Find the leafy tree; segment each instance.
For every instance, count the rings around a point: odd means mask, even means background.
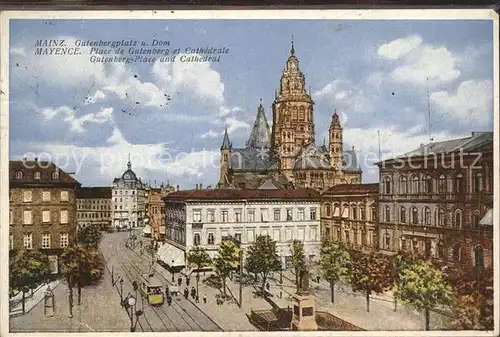
[[[22,291],[22,312],[25,313],[25,293],[33,289],[46,282],[50,276],[50,265],[47,255],[37,250],[24,250],[20,252],[10,255],[9,264],[9,282],[10,292],[18,291]]]
[[[262,280],[262,293],[265,294],[265,286],[268,276],[272,272],[279,271],[281,268],[281,262],[276,250],[276,242],[272,240],[268,234],[264,236],[257,236],[256,240],[248,249],[248,254],[246,262],[249,270],[253,270],[256,274],[260,275]]]
[[[449,304],[451,300],[452,289],[448,281],[444,277],[440,270],[433,266],[431,262],[422,260],[415,260],[411,264],[400,270],[398,278],[399,284],[395,292],[397,299],[404,303],[408,303],[416,308],[420,310],[425,310],[425,328],[429,331],[430,321],[430,310],[435,307],[441,305]]]
[[[223,290],[224,295],[226,295],[226,281],[230,274],[235,268],[239,261],[239,248],[237,244],[234,240],[229,239],[225,239],[219,244],[218,255],[214,260],[214,264],[217,276],[219,277],[222,282]]]
[[[392,275],[394,279],[394,292],[399,287],[400,283],[400,279],[401,271],[410,266],[419,257],[413,253],[409,253],[405,251],[400,251],[393,257],[391,269]],[[394,302],[395,306],[394,310],[396,311],[397,307],[397,298],[398,297],[394,296]]]
[[[291,255],[292,265],[294,269],[295,281],[296,287],[298,288],[300,270],[302,270],[303,269],[305,265],[305,261],[306,257],[305,256],[303,243],[299,240],[294,240],[291,246]]]
[[[81,304],[81,289],[99,280],[102,275],[104,267],[100,253],[95,248],[85,245],[77,244],[66,247],[63,251],[60,258],[61,266],[61,272],[65,280],[66,280],[69,291],[69,303],[70,317],[72,317],[73,299],[73,288],[77,288],[78,293],[78,304]]]
[[[452,323],[454,329],[475,330],[494,330],[494,314],[493,310],[494,306],[493,287],[493,269],[473,268],[469,268],[462,270],[458,270],[456,274],[450,281],[454,291],[456,317]]]
[[[330,283],[331,293],[331,302],[334,303],[334,285],[339,281],[342,276],[347,276],[349,271],[350,257],[349,253],[342,245],[324,241],[321,248],[319,264],[322,276],[325,279]]]
[[[351,251],[352,262],[350,268],[351,268],[350,279],[353,291],[359,291],[365,294],[367,303],[367,310],[369,313],[369,299],[371,294],[374,293],[380,294],[389,289],[393,284],[393,278],[391,274],[391,264],[388,258],[382,255],[372,254],[366,255],[360,252]]]
[[[199,274],[200,270],[212,264],[212,261],[210,257],[203,247],[196,246],[195,248],[191,249],[188,253],[187,260],[189,267],[196,269],[196,276],[197,294],[199,294],[199,278],[200,278]]]
[[[103,235],[99,228],[96,226],[85,226],[87,227],[80,228],[77,233],[77,239],[78,243],[88,245],[90,245],[96,248],[98,247],[102,239]]]

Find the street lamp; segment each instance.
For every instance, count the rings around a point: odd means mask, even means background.
[[[130,309],[130,320],[131,324],[130,328],[130,332],[135,332],[135,327],[133,319],[136,302],[136,298],[134,296],[130,295],[128,298],[128,305]]]
[[[124,280],[121,278],[119,282],[120,282],[120,296],[122,302],[123,300],[123,284]]]
[[[44,295],[44,312],[45,316],[50,317],[54,316],[55,311],[54,300],[54,295],[49,285]]]

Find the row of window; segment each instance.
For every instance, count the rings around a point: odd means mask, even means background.
[[[456,193],[458,194],[465,193],[465,179],[463,174],[459,173],[454,178],[454,182],[450,181],[448,184],[448,178],[443,174],[440,175],[436,181],[432,176],[428,175],[420,179],[418,175],[412,175],[408,181],[406,176],[399,177],[399,191],[397,191],[399,195],[426,193],[426,194],[437,193]],[[484,188],[483,173],[478,171],[473,173],[473,178],[472,193],[480,193]],[[391,177],[385,176],[382,180],[382,194],[395,194],[393,188],[393,183]]]
[[[27,203],[32,202],[33,202],[33,191],[31,190],[27,190],[23,191],[23,202]],[[52,195],[51,191],[42,191],[41,196],[42,202],[48,202],[52,201]],[[62,202],[66,202],[69,201],[69,192],[67,191],[61,191],[60,194],[60,199],[58,199]],[[10,201],[14,201],[12,199],[12,193],[10,193]]]
[[[32,225],[33,223],[33,211],[31,210],[24,210],[22,214],[23,214],[23,218],[22,221],[24,225]],[[51,211],[49,210],[42,210],[42,223],[47,224],[49,224],[53,222]],[[60,210],[59,213],[59,223],[62,224],[68,224],[68,210]],[[12,225],[14,224],[14,220],[13,211],[10,211],[9,218],[11,226]]]
[[[282,230],[278,228],[279,229],[259,229],[261,230],[249,229],[246,232],[246,236],[244,241],[242,241],[242,232],[235,232],[233,237],[238,241],[242,243],[251,243],[255,241],[255,236],[258,235],[265,236],[270,235],[272,239],[277,242],[285,241],[290,242],[296,239],[302,242],[306,240],[306,232],[305,228],[298,228],[295,237],[293,236],[293,232],[291,228],[285,230],[285,235],[282,237]],[[198,232],[193,232],[193,245],[197,246],[202,244],[202,239],[208,245],[214,245],[220,243],[215,240],[215,232],[207,232],[206,236],[203,237],[202,233]],[[317,228],[310,228],[308,240],[313,241],[317,241]],[[229,236],[228,231],[222,231],[221,236],[221,240]]]
[[[77,209],[81,209],[82,210],[86,209],[99,210],[111,210],[111,206],[105,205],[107,206],[101,205],[100,207],[98,206],[92,206],[92,207],[85,205],[77,205]]]
[[[111,199],[106,198],[104,199],[90,199],[92,200],[86,199],[77,199],[77,202],[81,204],[105,204],[110,203]]]
[[[425,226],[447,226],[446,212],[442,207],[435,210],[434,222],[432,222],[432,216],[430,207],[423,207],[420,213],[417,207],[411,207],[408,212],[405,207],[399,207],[399,222],[404,224],[408,223],[417,225],[422,224]],[[457,209],[454,211],[453,222],[453,226],[457,228],[461,228],[463,224],[463,214],[461,209]],[[478,210],[473,212],[472,219],[472,226],[477,227],[480,221],[480,215]],[[385,206],[384,215],[384,222],[391,223],[391,210],[389,206]],[[407,213],[409,213],[409,217],[407,217]]]
[[[77,212],[77,218],[107,218],[111,217],[111,212],[87,213],[85,213]]]
[[[295,217],[292,207],[285,210],[283,221],[294,221],[317,220],[317,208],[309,208],[308,218],[306,219],[306,208],[298,208]],[[269,210],[264,208],[259,210],[251,209],[247,209],[247,222],[269,222]],[[220,222],[243,222],[243,209],[236,209],[231,213],[232,217],[230,218],[229,210],[220,210]],[[207,211],[206,216],[206,222],[216,222],[216,209],[212,209]],[[202,210],[196,208],[193,212],[193,222],[202,222]],[[278,208],[273,210],[273,221],[282,221],[282,210]]]
[[[346,218],[350,218],[354,220],[369,220],[373,221],[376,220],[377,212],[376,214],[376,209],[374,206],[370,206],[370,219],[367,219],[366,214],[366,209],[363,204],[355,205],[343,204],[341,208],[339,204],[333,204],[333,216],[340,216]],[[325,213],[327,217],[332,216],[332,209],[331,204],[327,203],[325,206]]]
[[[122,191],[124,190],[115,190],[114,193],[116,195],[121,194],[119,195],[125,194],[125,195],[129,194],[129,191],[127,190]],[[133,190],[130,194],[133,195],[137,194],[135,193],[137,192]]]
[[[51,233],[42,233],[41,242],[41,249],[49,249],[53,248],[51,244]],[[23,236],[23,248],[29,250],[33,249],[33,233],[25,233]],[[64,248],[68,246],[69,242],[69,233],[60,233],[60,248]],[[14,242],[14,235],[10,234],[9,250],[15,249]]]
[[[15,176],[16,180],[22,180],[24,177],[24,173],[20,171],[15,172]],[[51,173],[51,176],[52,180],[59,180],[60,175],[58,171],[55,171]],[[35,172],[34,173],[34,179],[37,180],[41,180],[41,172],[37,171]]]
[[[336,236],[334,237],[334,241],[338,242],[342,242],[348,244],[361,245],[365,245],[369,247],[377,247],[377,233],[373,230],[368,230],[368,233],[364,230],[352,229],[353,230],[347,229],[342,230],[338,227],[335,232]],[[328,239],[331,237],[330,228],[325,228],[325,235]]]
[[[116,205],[114,206],[114,210],[119,210],[117,209],[121,210],[123,209],[128,210],[128,205],[122,206],[121,204],[120,206]],[[137,205],[135,204],[134,203],[132,208],[135,209],[137,208]]]

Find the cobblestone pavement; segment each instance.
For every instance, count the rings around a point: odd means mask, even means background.
[[[69,311],[67,286],[62,282],[53,290],[55,303],[55,315],[52,317],[45,317],[44,312],[44,300],[40,301],[29,313],[21,316],[13,317],[9,320],[10,326],[10,332],[102,332],[114,331],[117,332],[129,331],[130,325],[129,319],[127,315],[116,299],[116,293],[111,285],[111,275],[105,270],[101,284],[82,289],[81,305],[76,305],[77,301],[76,291],[74,291],[74,299],[73,318],[68,317]]]

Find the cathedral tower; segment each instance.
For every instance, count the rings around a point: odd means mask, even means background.
[[[224,187],[229,185],[229,175],[230,155],[231,149],[232,145],[231,145],[227,131],[227,127],[226,126],[222,144],[220,150],[221,154],[220,163],[220,174],[219,187]]]
[[[293,169],[294,159],[302,149],[304,147],[315,142],[315,135],[313,117],[313,105],[314,103],[305,88],[305,78],[299,67],[299,62],[295,54],[293,40],[290,52],[285,68],[282,73],[279,90],[272,105],[273,113],[273,129],[271,137],[271,146],[280,155],[280,169],[286,171]]]
[[[342,128],[340,122],[338,112],[334,112],[329,130],[329,151],[331,159],[331,163],[334,170],[338,172],[342,169],[342,153],[343,143]]]

